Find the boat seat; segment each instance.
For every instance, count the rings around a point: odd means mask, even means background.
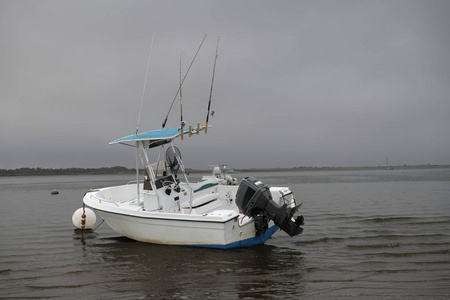
[[[218,199],[219,194],[217,193],[212,194],[211,192],[211,194],[207,194],[199,197],[192,200],[192,208],[196,208],[207,204]],[[185,209],[189,209],[190,207],[190,201],[186,201],[182,203],[181,204],[181,208]]]

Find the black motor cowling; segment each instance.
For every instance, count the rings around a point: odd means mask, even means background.
[[[299,216],[293,219],[293,215],[298,209],[301,204],[294,207],[287,207],[287,203],[280,206],[273,200],[270,192],[270,188],[254,177],[248,177],[243,179],[238,189],[236,196],[236,203],[241,211],[248,216],[254,218],[255,222],[255,227],[258,235],[264,233],[268,227],[269,220],[273,220],[276,225],[291,236],[297,235],[303,232],[303,230],[300,226],[304,224],[303,216]]]

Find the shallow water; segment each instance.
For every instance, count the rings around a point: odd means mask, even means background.
[[[450,169],[445,169],[415,170],[330,171],[242,173],[234,174],[238,178],[253,175],[268,185],[291,186],[298,201],[304,202],[300,212],[305,216],[304,234],[292,238],[279,231],[264,245],[246,248],[227,250],[155,245],[136,242],[120,236],[103,224],[93,233],[82,235],[74,231],[71,219],[73,212],[80,207],[82,197],[88,189],[125,183],[134,179],[133,176],[69,176],[0,178],[1,224],[0,269],[0,298],[130,299],[321,299],[325,298],[384,299],[450,299]],[[50,195],[51,189],[58,189],[60,195]]]

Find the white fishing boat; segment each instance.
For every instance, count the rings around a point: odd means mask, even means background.
[[[172,128],[146,132],[114,140],[111,144],[133,144],[145,167],[144,180],[119,186],[109,187],[88,191],[83,199],[84,204],[97,212],[113,230],[134,240],[151,243],[226,248],[262,244],[280,228],[292,236],[302,233],[303,216],[292,217],[299,207],[289,187],[268,187],[254,177],[244,178],[238,186],[236,179],[223,172],[219,166],[215,166],[211,176],[204,176],[200,182],[189,183],[182,160],[180,152],[173,142],[181,135],[181,128]],[[152,164],[149,160],[149,152],[157,149],[159,157],[165,156],[165,160],[158,160]],[[183,129],[183,134],[189,134],[189,129]],[[198,127],[201,132],[206,127]]]
[[[280,228],[292,237],[302,232],[303,216],[294,215],[300,206],[296,201],[289,187],[269,187],[253,177],[244,178],[239,183],[216,164],[211,176],[204,176],[200,182],[193,183],[189,182],[179,149],[174,144],[175,140],[197,135],[208,130],[208,120],[210,113],[211,96],[216,62],[214,62],[213,77],[205,126],[185,127],[185,121],[181,122],[180,127],[165,129],[168,114],[163,123],[163,129],[139,133],[137,128],[135,134],[113,141],[109,144],[123,144],[135,147],[137,178],[135,182],[119,186],[101,188],[88,191],[83,198],[83,205],[96,211],[113,230],[129,238],[143,242],[174,245],[183,245],[222,248],[229,248],[262,244]],[[83,214],[80,223],[74,225],[84,229],[86,215],[83,208]],[[180,70],[180,85],[175,99],[179,94],[181,103],[181,87],[183,83]],[[142,165],[143,173],[139,174],[139,160]],[[181,108],[181,121],[183,119]]]

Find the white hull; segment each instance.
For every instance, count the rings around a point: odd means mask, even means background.
[[[249,241],[255,237],[254,222],[248,222],[243,227],[237,225],[239,221],[233,218],[225,222],[194,221],[178,219],[146,218],[115,214],[102,211],[98,211],[101,216],[113,230],[125,236],[138,241],[159,244],[182,245],[213,247],[232,247],[231,245],[246,241],[245,244],[257,244],[256,241]]]
[[[272,222],[268,223],[270,228],[263,234],[256,235],[254,220],[240,213],[237,207],[226,200],[225,196],[230,198],[230,192],[235,192],[236,186],[217,186],[210,189],[214,192],[221,191],[221,194],[203,191],[199,198],[205,198],[205,195],[216,195],[213,202],[191,210],[199,213],[188,213],[189,209],[183,210],[169,209],[177,212],[165,212],[161,210],[149,211],[137,204],[137,199],[128,199],[124,196],[136,190],[136,184],[101,189],[87,193],[83,200],[86,205],[96,211],[107,223],[113,230],[127,237],[138,241],[158,244],[181,245],[227,248],[261,244],[271,237],[279,228]],[[141,195],[141,198],[151,198],[156,196],[152,193]]]

